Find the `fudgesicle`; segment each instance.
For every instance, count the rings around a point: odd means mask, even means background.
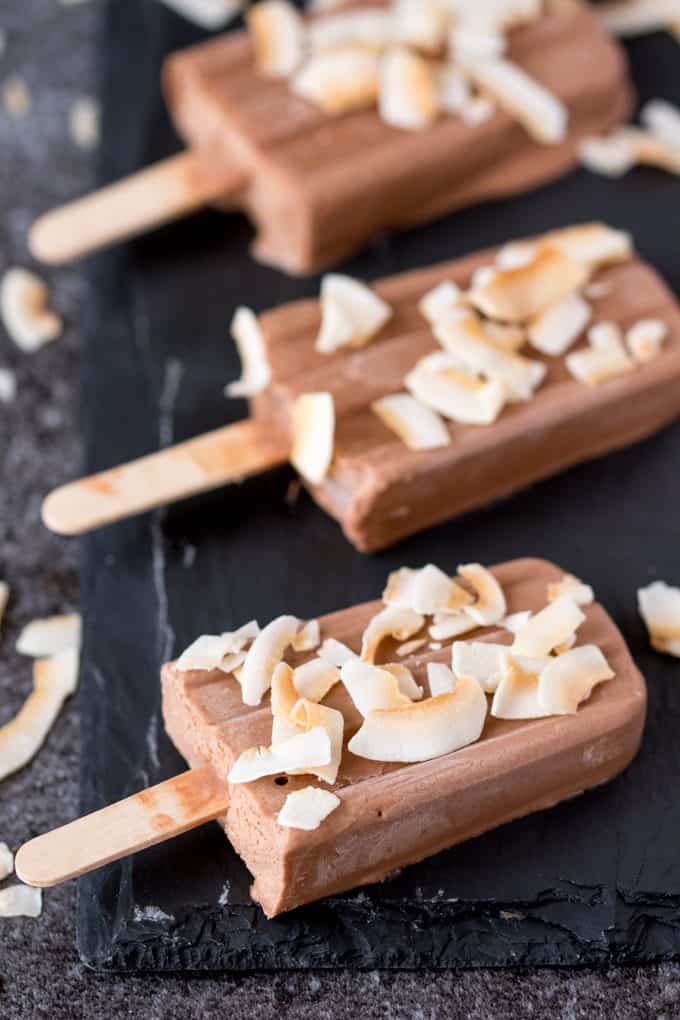
[[[169,736],[193,769],[210,763],[221,782],[229,783],[229,807],[220,825],[254,877],[252,895],[270,917],[319,898],[387,878],[393,872],[511,820],[550,806],[609,780],[627,766],[638,749],[645,716],[646,688],[619,631],[586,585],[543,560],[520,559],[487,570],[474,564],[461,567],[455,580],[432,567],[393,573],[381,601],[360,605],[322,618],[315,637],[308,641],[313,623],[294,636],[297,620],[282,616],[261,631],[254,624],[241,630],[241,645],[258,633],[249,652],[214,658],[215,647],[236,635],[201,639],[162,672],[164,720]],[[331,750],[312,767],[292,768],[293,763],[323,736]]]

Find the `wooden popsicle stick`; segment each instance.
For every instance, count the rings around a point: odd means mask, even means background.
[[[64,535],[78,534],[172,502],[240,480],[286,462],[290,451],[290,440],[284,431],[271,424],[255,419],[246,419],[122,465],[64,485],[50,493],[44,501],[42,511],[44,524],[51,530]]]
[[[238,191],[246,181],[241,170],[232,167],[212,169],[206,156],[189,151],[169,158],[93,193],[48,212],[36,220],[30,229],[28,237],[29,249],[36,258],[51,264],[61,264],[156,227],[196,210],[212,201]]]
[[[210,764],[191,770],[33,839],[20,848],[15,857],[15,870],[21,881],[36,887],[51,887],[172,838],[226,814],[228,807],[228,784],[219,778]]]

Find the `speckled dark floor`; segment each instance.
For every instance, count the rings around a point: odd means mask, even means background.
[[[180,977],[102,977],[84,970],[74,949],[74,887],[46,892],[43,916],[36,920],[0,920],[0,1017],[5,1019],[86,1017],[214,1017],[227,1010],[233,1017],[325,1017],[406,1018],[521,1016],[592,1020],[599,1017],[660,1018],[680,1017],[680,964],[606,972],[576,971],[361,974],[351,973],[306,973],[272,976],[194,978]],[[33,616],[66,610],[77,605],[77,545],[50,535],[39,523],[40,498],[53,485],[76,471],[79,457],[77,421],[79,317],[84,285],[76,268],[48,272],[55,307],[68,323],[61,340],[33,356],[20,353],[0,330],[0,365],[15,369],[20,387],[16,401],[7,408],[0,404],[0,575],[11,584],[12,598],[0,639],[0,724],[12,716],[30,688],[30,665],[13,651],[18,628]],[[10,264],[30,265],[25,244],[26,228],[37,212],[87,187],[92,172],[91,157],[76,148],[67,133],[67,114],[72,101],[93,91],[97,0],[67,5],[57,0],[5,0],[0,6],[0,26],[7,34],[6,52],[0,55],[0,87],[10,74],[21,74],[31,90],[34,104],[25,119],[11,119],[0,105],[0,271]],[[73,703],[63,713],[35,763],[0,787],[0,838],[15,848],[31,835],[72,818],[77,810],[78,715]]]

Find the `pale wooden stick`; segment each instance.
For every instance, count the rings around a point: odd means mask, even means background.
[[[20,848],[15,859],[15,870],[21,881],[36,887],[51,887],[172,838],[226,814],[228,807],[228,788],[226,782],[220,781],[211,765],[206,765],[189,771],[31,840]]]
[[[175,501],[263,472],[286,461],[290,451],[290,439],[279,427],[256,419],[246,419],[123,465],[67,484],[51,492],[43,502],[43,520],[47,527],[60,534],[78,534]]]
[[[31,227],[28,238],[29,249],[36,258],[51,264],[61,264],[171,221],[236,191],[245,183],[242,172],[233,168],[213,167],[205,155],[199,156],[190,151],[169,158],[91,194],[44,214]]]

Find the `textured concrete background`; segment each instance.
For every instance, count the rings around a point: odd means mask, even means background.
[[[578,971],[426,973],[307,973],[237,977],[101,977],[82,968],[74,947],[75,891],[73,885],[46,892],[40,919],[0,920],[0,1016],[5,1020],[23,1018],[214,1017],[226,1011],[237,1017],[350,1017],[359,1012],[366,1018],[478,1018],[518,1016],[592,1020],[599,1017],[660,1018],[680,1017],[680,965],[669,965],[606,972]],[[77,607],[77,545],[49,535],[39,522],[40,497],[52,486],[75,473],[79,461],[77,396],[78,384],[79,312],[83,298],[83,283],[77,268],[49,271],[53,306],[67,321],[63,338],[35,355],[21,354],[0,329],[0,366],[16,370],[19,387],[17,399],[8,408],[0,404],[0,575],[11,584],[12,598],[0,637],[0,725],[13,715],[30,689],[30,663],[13,652],[18,628],[32,617]],[[92,156],[79,150],[69,138],[66,119],[73,100],[94,93],[97,1],[65,4],[57,0],[4,0],[0,5],[0,28],[7,34],[5,52],[0,55],[0,89],[10,75],[22,75],[32,94],[32,109],[22,120],[10,117],[0,103],[0,272],[10,265],[30,265],[25,243],[26,229],[36,213],[85,189],[92,177]],[[15,848],[26,839],[72,817],[77,813],[78,723],[76,704],[67,706],[34,764],[0,785],[0,838]]]

